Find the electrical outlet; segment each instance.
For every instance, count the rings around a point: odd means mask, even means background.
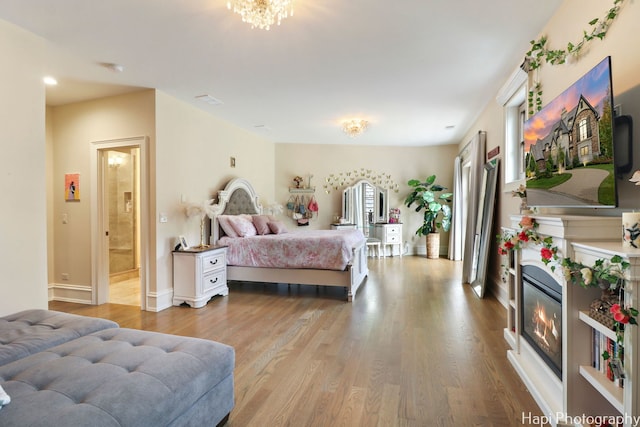
[[[69,280],[69,273],[62,273],[61,276],[62,280],[67,281]]]

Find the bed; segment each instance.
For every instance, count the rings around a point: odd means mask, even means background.
[[[240,281],[345,287],[347,301],[352,301],[358,289],[368,274],[366,247],[366,238],[359,230],[287,230],[278,219],[264,214],[256,193],[251,184],[242,178],[235,178],[226,185],[225,189],[218,192],[218,203],[211,207],[211,245],[227,246],[227,278],[231,281]],[[251,227],[247,226],[247,221],[255,224]]]

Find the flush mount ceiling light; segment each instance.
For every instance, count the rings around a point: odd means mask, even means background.
[[[261,29],[269,30],[274,23],[280,24],[281,20],[293,15],[293,0],[228,0],[227,5],[228,9],[241,15],[242,21],[250,24],[253,28],[257,27]]]
[[[351,137],[356,137],[363,133],[367,129],[368,121],[360,119],[350,119],[352,120],[347,120],[343,122],[342,127],[343,131]]]

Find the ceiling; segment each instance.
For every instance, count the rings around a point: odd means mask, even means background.
[[[226,0],[1,0],[0,18],[45,38],[46,73],[57,78],[59,84],[47,90],[47,104],[53,106],[153,87],[275,143],[299,143],[420,146],[458,143],[524,57],[530,41],[536,37],[562,1],[506,0],[401,0],[294,0],[295,15],[267,31],[252,28],[226,7]],[[370,121],[369,129],[361,136],[353,139],[341,132],[340,121],[355,117]],[[223,102],[212,106],[195,98],[207,94]],[[122,65],[122,73],[103,66],[110,63]]]

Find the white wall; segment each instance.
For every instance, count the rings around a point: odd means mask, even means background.
[[[287,188],[294,186],[293,179],[296,175],[305,176],[312,174],[312,186],[316,187],[315,195],[319,205],[319,213],[317,218],[312,220],[310,228],[319,229],[328,229],[334,215],[339,214],[341,209],[341,191],[332,190],[327,194],[324,185],[330,174],[336,174],[358,170],[362,168],[391,175],[393,181],[399,184],[399,192],[390,192],[389,208],[401,208],[403,227],[403,240],[409,243],[409,252],[425,253],[425,238],[415,236],[415,231],[422,224],[422,216],[404,206],[404,201],[410,190],[406,183],[411,179],[424,179],[433,174],[437,175],[437,182],[452,189],[453,177],[453,164],[457,151],[457,145],[446,145],[434,147],[395,147],[387,146],[300,144],[276,144],[275,191],[277,201],[285,205],[290,195]],[[441,237],[441,254],[446,254],[448,245],[448,233]],[[291,219],[286,219],[289,228],[297,228],[296,223]]]
[[[25,309],[47,307],[47,282],[45,164],[45,93],[42,81],[42,40],[4,21],[0,21],[0,56],[2,60],[0,72],[0,145],[2,152],[0,159],[0,193],[2,197],[0,212],[0,234],[3,242],[0,251],[0,269],[2,276],[0,283],[0,316]]]

